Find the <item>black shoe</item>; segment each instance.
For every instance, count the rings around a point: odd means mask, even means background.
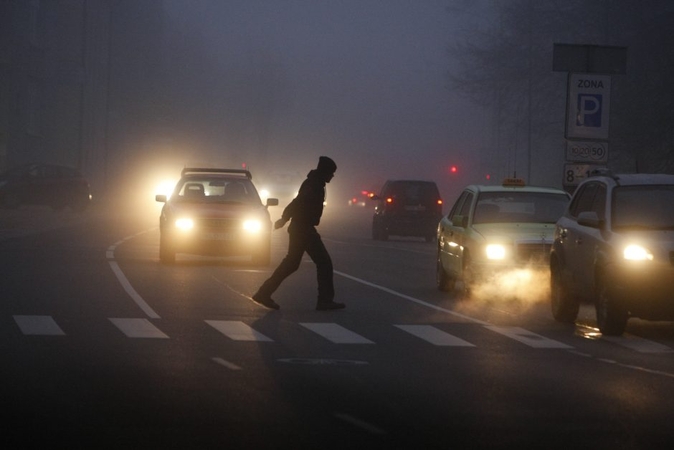
[[[316,310],[322,311],[327,310],[331,310],[344,309],[346,305],[344,303],[340,303],[332,301],[319,301],[316,306]]]
[[[260,305],[270,309],[274,309],[276,310],[280,309],[280,305],[275,302],[271,297],[266,297],[256,294],[251,297],[254,302]]]

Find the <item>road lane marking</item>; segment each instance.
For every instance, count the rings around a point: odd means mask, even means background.
[[[386,434],[386,431],[369,423],[357,418],[347,414],[341,413],[334,413],[334,417],[364,430],[372,434],[378,435],[382,435]]]
[[[451,346],[474,347],[476,346],[464,340],[429,325],[393,325],[396,327],[437,346]]]
[[[545,337],[519,327],[510,327],[486,326],[484,327],[505,336],[511,338],[524,344],[534,348],[551,348],[570,349],[574,347]]]
[[[169,337],[161,331],[148,320],[143,318],[109,318],[110,321],[121,331],[128,337],[133,338],[153,338],[168,339]]]
[[[115,260],[114,252],[117,246],[128,240],[156,229],[154,228],[149,230],[143,231],[127,237],[117,242],[109,247],[106,252],[106,257],[113,272],[126,292],[148,317],[152,319],[159,319],[160,317],[145,301],[132,286]]]
[[[218,364],[223,366],[231,370],[241,370],[243,369],[239,366],[223,359],[218,357],[213,357],[212,360],[213,361]]]
[[[626,334],[622,336],[602,336],[601,339],[614,343],[641,353],[670,353],[674,352],[674,349],[663,344],[632,335]]]
[[[393,290],[367,281],[335,270],[334,273],[341,276],[365,285],[407,300],[434,310],[444,312],[469,321],[483,325],[489,325],[489,323],[448,309],[411,297]]]
[[[237,321],[213,320],[206,320],[205,322],[232,340],[239,341],[273,342],[273,340],[263,334],[258,332],[243,322]]]
[[[13,318],[24,335],[39,335],[60,336],[65,334],[51,316],[43,315],[14,315]]]
[[[334,343],[341,344],[374,344],[374,342],[335,323],[301,323],[299,324],[327,339]]]

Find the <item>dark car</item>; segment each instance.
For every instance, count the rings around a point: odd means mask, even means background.
[[[21,165],[8,170],[0,175],[0,205],[9,208],[13,208],[25,205],[42,205],[49,206],[56,210],[68,207],[75,211],[84,211],[89,205],[91,200],[90,185],[77,169],[65,166],[50,164],[36,164]]]
[[[389,180],[384,184],[379,195],[372,195],[371,199],[377,201],[372,224],[372,236],[374,240],[387,240],[391,235],[402,236],[416,236],[425,238],[428,243],[435,239],[436,230],[438,222],[442,216],[442,201],[436,184],[431,181],[407,180]]]
[[[550,261],[552,314],[557,321],[573,323],[576,319],[581,301],[594,302],[598,327],[604,335],[622,335],[630,316],[650,320],[674,320],[674,207],[674,175],[656,175],[640,174],[618,175],[604,173],[587,178],[577,188],[567,210],[557,223]]]
[[[177,253],[219,256],[232,256],[251,255],[253,264],[266,265],[270,262],[271,222],[267,206],[278,205],[278,199],[269,198],[264,206],[252,181],[251,173],[245,170],[229,169],[184,168],[171,196],[156,195],[156,201],[165,203],[160,214],[160,260],[165,263],[174,263]]]

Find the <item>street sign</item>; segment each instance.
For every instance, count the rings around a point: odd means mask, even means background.
[[[609,123],[611,80],[610,76],[581,73],[569,74],[567,106],[566,137],[570,139],[591,139],[608,140],[609,134]]]
[[[570,163],[564,165],[563,187],[574,187],[587,178],[592,171],[593,170],[603,166],[599,164],[574,164]]]
[[[566,148],[566,161],[572,162],[608,163],[608,142],[592,141],[572,141],[568,140]]]

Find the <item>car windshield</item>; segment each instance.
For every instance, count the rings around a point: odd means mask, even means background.
[[[568,203],[568,197],[564,194],[521,191],[510,191],[506,192],[484,192],[479,195],[473,218],[473,224],[496,223],[555,223],[563,213]]]
[[[177,201],[184,202],[209,203],[231,203],[254,204],[262,204],[257,191],[250,180],[242,178],[204,177],[191,177],[181,181],[176,187],[174,197]]]
[[[436,185],[430,182],[396,182],[391,184],[384,194],[384,196],[392,196],[402,199],[411,200],[416,202],[425,201],[435,202],[439,198],[439,194]]]
[[[674,208],[674,185],[648,185],[646,186],[622,186],[614,189],[612,204],[612,228],[617,229],[641,229],[664,230],[674,230]]]

